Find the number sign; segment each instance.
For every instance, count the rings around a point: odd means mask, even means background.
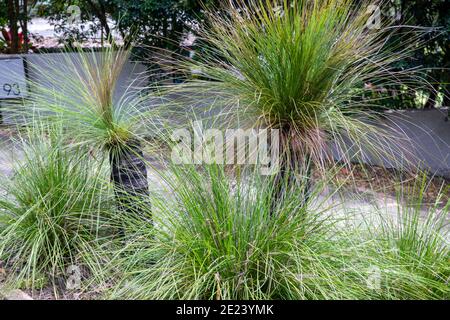
[[[20,58],[0,59],[0,100],[22,98],[26,96],[27,91],[26,78],[24,64],[23,60]]]

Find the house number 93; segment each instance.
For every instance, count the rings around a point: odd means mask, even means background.
[[[4,92],[5,92],[7,96],[18,96],[21,94],[20,87],[18,83],[4,83],[2,88]]]

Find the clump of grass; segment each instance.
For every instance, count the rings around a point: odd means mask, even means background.
[[[44,56],[40,64],[30,64],[30,68],[40,75],[39,81],[30,78],[29,83],[31,93],[25,102],[26,111],[16,106],[12,111],[32,125],[38,117],[40,121],[57,122],[67,130],[67,134],[78,144],[102,150],[108,150],[112,147],[125,144],[133,135],[137,120],[137,99],[129,98],[132,85],[128,84],[122,84],[130,87],[126,88],[127,94],[122,97],[115,97],[120,76],[130,57],[130,49],[113,46],[99,51],[85,51],[80,48],[76,48],[72,51],[66,51],[56,56],[52,55]]]
[[[158,299],[300,299],[341,298],[346,296],[343,291],[350,290],[338,277],[339,265],[333,262],[334,242],[330,240],[332,220],[328,221],[319,211],[311,212],[299,200],[302,189],[292,188],[277,205],[273,216],[272,198],[275,194],[272,178],[266,180],[255,174],[242,179],[230,180],[226,175],[223,167],[212,165],[199,172],[193,166],[173,167],[166,179],[169,198],[152,199],[155,227],[132,220],[128,223],[133,228],[128,245],[121,253],[116,266],[122,277],[111,296],[117,298]]]
[[[20,286],[33,289],[48,286],[58,287],[71,274],[66,274],[66,269],[72,265],[77,266],[81,272],[88,270],[94,274],[98,274],[106,257],[100,249],[102,243],[106,243],[107,235],[104,230],[113,229],[111,222],[112,209],[108,197],[108,190],[105,186],[105,172],[99,169],[87,155],[86,150],[67,147],[61,137],[60,129],[50,128],[50,131],[39,127],[38,132],[31,132],[19,141],[23,150],[23,160],[16,164],[14,176],[9,181],[2,181],[2,195],[0,201],[0,259],[4,261],[10,275],[8,281],[15,287]]]
[[[399,192],[397,211],[397,217],[386,221],[382,225],[381,234],[386,249],[388,264],[393,264],[394,268],[386,268],[386,288],[393,297],[400,299],[404,298],[415,299],[448,299],[450,295],[450,269],[449,226],[448,221],[450,209],[450,201],[443,196],[448,194],[450,186],[443,185],[440,196],[432,203],[427,203],[424,198],[427,188],[427,178],[425,174],[417,178],[415,185]]]
[[[338,226],[337,240],[350,243],[343,246],[347,248],[344,260],[345,275],[367,285],[359,293],[358,299],[421,299],[425,300],[436,299],[448,299],[450,293],[449,278],[450,266],[449,262],[450,256],[448,215],[450,211],[450,203],[446,197],[450,186],[443,185],[440,194],[434,202],[428,203],[424,196],[427,191],[429,178],[423,173],[416,178],[415,183],[398,191],[396,202],[383,205],[377,204],[373,206],[365,205],[351,209],[346,207],[345,203],[341,203],[339,213],[342,218]]]
[[[109,297],[131,299],[441,299],[448,296],[448,246],[445,242],[444,228],[414,218],[416,210],[402,212],[403,224],[391,217],[383,215],[383,224],[370,223],[352,224],[354,217],[350,212],[337,213],[335,207],[325,204],[330,199],[320,196],[321,187],[317,185],[313,192],[310,204],[306,206],[301,200],[303,184],[287,185],[288,191],[272,206],[274,196],[278,197],[273,181],[274,177],[262,178],[256,174],[241,174],[239,179],[227,176],[223,167],[212,165],[200,170],[194,166],[172,167],[165,179],[168,189],[161,198],[152,197],[155,226],[140,220],[126,218],[128,245],[118,253],[112,270],[117,281]],[[424,232],[411,232],[420,229]]]

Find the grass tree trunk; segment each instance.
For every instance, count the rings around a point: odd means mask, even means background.
[[[304,197],[302,201],[305,205],[308,201],[310,196],[312,173],[312,166],[308,155],[303,154],[299,148],[299,144],[296,143],[295,138],[291,135],[291,131],[289,127],[285,127],[281,129],[280,154],[279,153],[280,163],[279,171],[274,180],[274,195],[272,201],[272,212],[275,212],[277,204],[281,202],[286,193],[291,192],[292,188],[303,188],[303,193]]]
[[[111,176],[111,180],[114,186],[115,194],[119,210],[133,214],[140,214],[144,210],[150,211],[142,206],[145,204],[148,205],[149,190],[147,169],[143,158],[143,154],[140,143],[135,141],[131,141],[125,147],[110,152]]]

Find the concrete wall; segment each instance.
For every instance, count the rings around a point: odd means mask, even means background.
[[[389,139],[382,144],[383,152],[387,154],[375,156],[362,146],[363,154],[356,157],[351,150],[352,141],[347,141],[344,145],[345,156],[350,158],[353,156],[359,161],[363,158],[363,162],[383,166],[389,168],[396,168],[408,166],[420,167],[427,170],[432,174],[443,177],[450,178],[450,121],[448,121],[448,109],[391,111],[384,114],[384,119],[380,119],[378,125],[383,132],[388,132]],[[337,151],[333,144],[334,157],[338,160],[342,159],[344,153]]]
[[[412,151],[413,156],[412,161],[434,174],[450,178],[450,122],[448,119],[448,109],[434,109],[432,110],[418,110],[398,111],[386,114],[385,125],[393,127],[397,132],[402,133],[408,138],[405,144],[405,148]]]

